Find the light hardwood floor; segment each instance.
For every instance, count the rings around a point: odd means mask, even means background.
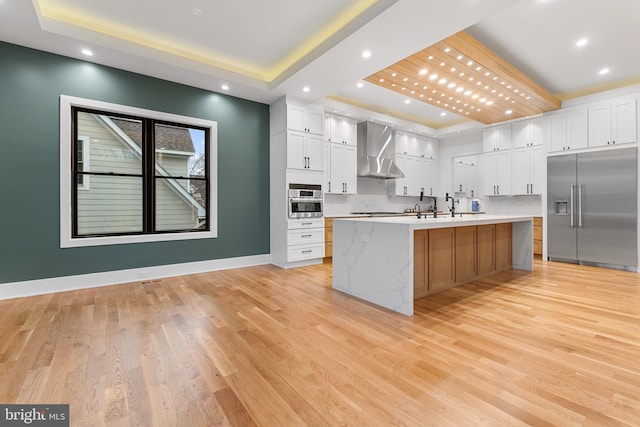
[[[72,425],[101,426],[218,426],[293,426],[482,425],[587,426],[640,425],[640,274],[537,261],[534,272],[510,271],[415,301],[417,313],[411,318],[384,310],[331,290],[331,264],[282,271],[270,265],[5,301],[0,301],[0,403],[70,403]]]

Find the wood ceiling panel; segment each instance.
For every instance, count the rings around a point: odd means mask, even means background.
[[[560,108],[560,101],[542,87],[473,38],[464,32],[460,32],[390,66],[366,78],[369,82],[466,118],[487,124],[534,115]]]

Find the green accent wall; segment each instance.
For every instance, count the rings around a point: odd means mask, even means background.
[[[180,263],[265,254],[269,252],[269,106],[263,104],[70,58],[0,42],[0,215],[0,284],[29,280]],[[61,94],[212,120],[218,122],[218,238],[178,241],[61,249],[59,242],[60,207],[59,176],[59,98]]]

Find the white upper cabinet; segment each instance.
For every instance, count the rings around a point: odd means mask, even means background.
[[[454,192],[461,196],[470,197],[478,197],[478,160],[477,156],[466,156],[464,157],[458,157],[454,159]]]
[[[544,160],[543,146],[537,145],[536,146],[520,147],[512,150],[512,177],[511,194],[516,195],[536,195],[542,193]]]
[[[329,150],[328,154],[329,158],[328,163],[327,180],[325,192],[333,194],[357,194],[357,162],[356,147],[350,145],[339,143],[325,143]]]
[[[483,133],[483,152],[489,152],[511,149],[511,127],[510,123],[505,125],[493,126],[484,130]]]
[[[330,142],[335,143],[339,143],[352,146],[357,146],[357,124],[356,120],[349,118],[331,114],[327,114],[325,118],[326,127],[325,134],[325,139]]]
[[[307,108],[291,104],[287,104],[287,128],[293,130],[315,134],[319,135],[323,135],[324,131],[324,114],[321,108],[316,107],[312,108],[312,107]]]
[[[637,136],[636,101],[635,96],[626,96],[602,102],[596,103],[590,106],[588,110],[588,122],[589,126],[588,139],[588,146],[593,147],[636,142]]]
[[[322,137],[297,131],[289,130],[287,133],[287,168],[319,171],[323,171],[322,156]]]
[[[439,149],[437,140],[430,138],[422,137],[418,137],[416,141],[417,147],[417,155],[427,159],[438,160],[438,153]]]
[[[564,111],[560,111],[545,115],[546,138],[548,142],[549,152],[555,152],[587,148],[587,136],[588,132],[587,109],[585,106]]]
[[[396,153],[399,154],[415,156],[418,155],[417,149],[418,141],[418,137],[413,134],[400,131],[396,131]]]
[[[511,194],[511,150],[507,151],[500,151],[482,154],[480,168],[482,176],[482,191],[484,196],[502,196]]]
[[[435,160],[423,158],[416,158],[414,165],[414,187],[415,195],[420,196],[421,193],[424,196],[440,196],[438,172],[438,164]]]
[[[544,136],[543,117],[536,117],[536,118],[519,121],[511,124],[512,142],[513,148],[517,148],[538,145],[542,145]]]
[[[404,178],[399,178],[391,180],[388,180],[388,194],[399,196],[414,196],[418,195],[415,185],[415,164],[418,159],[413,156],[411,156],[400,154],[394,155],[394,161],[398,167],[404,174]]]

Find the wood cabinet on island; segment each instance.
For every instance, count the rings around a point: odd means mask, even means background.
[[[460,217],[417,218],[407,217],[335,218],[333,225],[333,273],[332,288],[337,290],[400,313],[407,315],[413,315],[413,300],[509,268],[533,271],[533,217],[518,215],[469,215]]]

